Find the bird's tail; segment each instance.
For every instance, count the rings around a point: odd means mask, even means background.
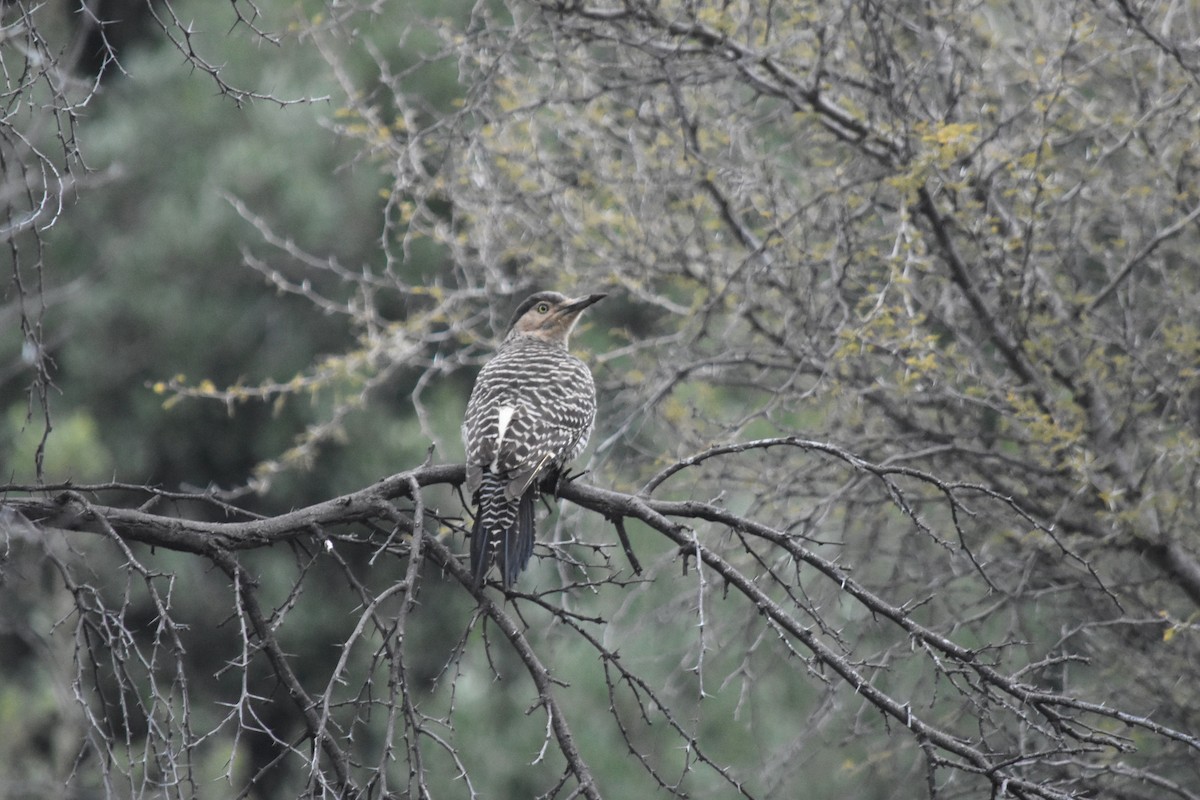
[[[470,555],[472,572],[476,587],[481,586],[493,561],[499,565],[503,587],[507,590],[525,568],[532,554],[534,539],[534,506],[536,489],[531,487],[517,500],[511,500],[505,494],[505,482],[488,472],[484,477],[475,497],[476,511],[471,537]]]

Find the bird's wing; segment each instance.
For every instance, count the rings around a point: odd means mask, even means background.
[[[492,472],[507,482],[506,494],[511,500],[520,497],[539,475],[555,462],[563,462],[576,455],[590,433],[595,413],[595,391],[591,376],[584,363],[569,355],[560,366],[563,371],[558,381],[545,381],[543,374],[522,378],[507,358],[499,357],[485,365],[472,393],[463,425],[463,434],[467,452],[467,488],[473,494],[478,488],[484,471]],[[508,380],[492,380],[499,373],[508,376]]]

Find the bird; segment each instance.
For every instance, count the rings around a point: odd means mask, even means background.
[[[597,391],[588,365],[568,351],[568,339],[583,311],[607,296],[598,292],[571,298],[557,292],[545,291],[532,294],[516,307],[500,347],[479,372],[470,395],[462,427],[466,456],[466,489],[475,508],[470,544],[470,564],[476,590],[481,587],[494,562],[498,567],[503,589],[510,589],[531,558],[535,534],[534,503],[542,488],[560,479],[566,465],[582,453],[594,428]]]

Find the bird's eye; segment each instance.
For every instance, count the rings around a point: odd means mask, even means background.
[[[547,313],[549,311],[549,307],[547,303],[542,303],[537,306],[538,313],[543,314]]]

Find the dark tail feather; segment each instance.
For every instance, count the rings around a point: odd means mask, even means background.
[[[515,524],[506,534],[503,546],[499,551],[498,556],[503,582],[506,589],[516,582],[519,575],[526,567],[531,557],[534,543],[534,511],[536,491],[532,487],[524,493],[519,502]]]
[[[490,538],[483,529],[481,523],[482,515],[478,500],[476,500],[476,511],[471,533],[470,550],[470,562],[474,585],[477,590],[482,584],[491,562],[491,545]]]
[[[498,562],[504,587],[509,589],[526,566],[532,554],[534,538],[534,505],[536,491],[531,488],[517,501],[510,501],[504,494],[504,484],[490,475],[486,475],[475,497],[476,513],[471,536],[470,556],[471,568],[476,588],[481,586],[493,562]]]

